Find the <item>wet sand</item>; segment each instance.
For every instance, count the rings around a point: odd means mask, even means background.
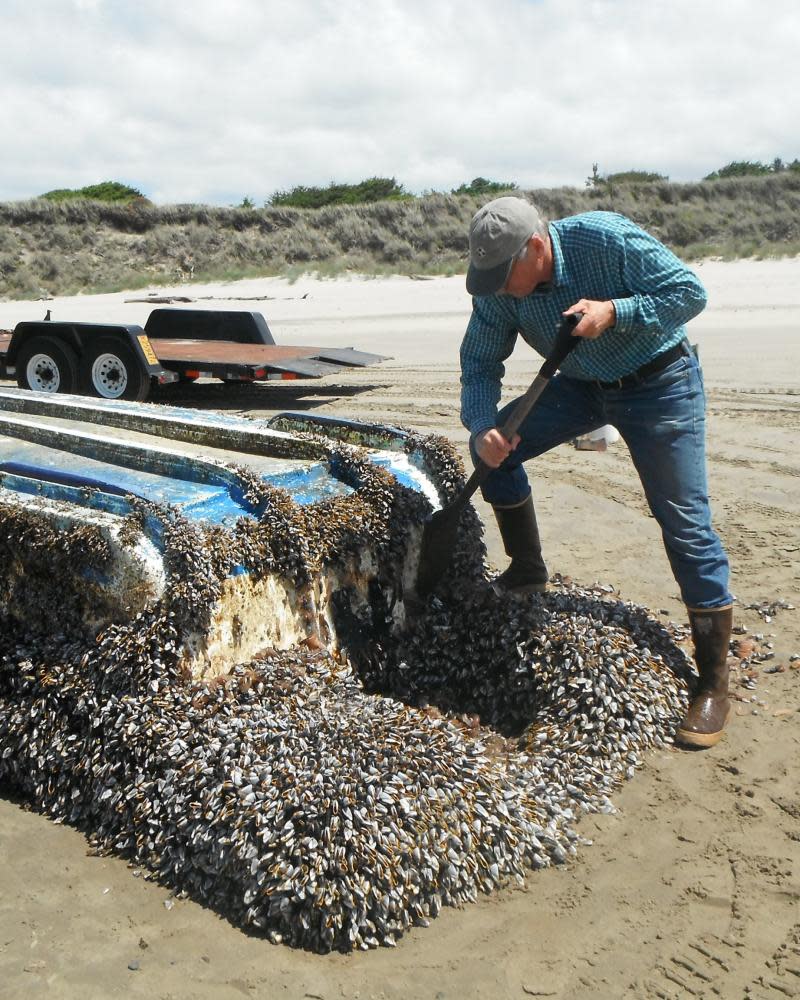
[[[698,343],[708,392],[709,480],[716,524],[732,559],[736,623],[774,643],[775,658],[763,664],[752,701],[738,701],[732,727],[719,746],[707,752],[657,751],[615,796],[617,815],[585,817],[579,830],[594,842],[566,866],[532,874],[525,890],[508,890],[460,910],[447,910],[427,928],[413,931],[392,950],[325,957],[298,952],[243,934],[214,913],[145,880],[120,859],[90,857],[82,834],[32,813],[0,787],[0,997],[296,998],[645,997],[800,995],[800,668],[799,611],[778,609],[768,622],[747,605],[782,600],[800,606],[800,259],[762,262],[704,263],[698,270],[710,292],[709,308],[690,326],[690,340]],[[448,435],[465,455],[466,433],[458,422],[458,348],[470,307],[461,279],[397,279],[282,282],[278,279],[176,289],[176,294],[241,297],[197,301],[202,306],[263,311],[279,343],[351,346],[393,356],[391,362],[334,379],[234,388],[215,383],[159,390],[154,399],[263,416],[285,409],[389,422]],[[549,568],[587,584],[599,581],[666,618],[683,623],[684,612],[628,454],[621,442],[602,455],[563,447],[537,461],[534,472],[541,531]],[[54,318],[143,323],[151,307],[130,293],[29,303],[0,303],[0,329],[51,310]],[[509,360],[504,399],[524,387],[538,368],[538,359],[523,345]],[[493,520],[479,500],[492,562],[502,566],[504,558]]]

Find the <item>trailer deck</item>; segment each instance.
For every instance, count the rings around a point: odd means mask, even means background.
[[[195,376],[215,377],[230,380],[245,379],[254,381],[272,378],[316,378],[338,374],[344,369],[366,367],[385,359],[381,356],[349,348],[331,348],[278,345],[246,344],[214,340],[157,338],[150,337],[149,341],[159,362],[165,367],[190,377]]]

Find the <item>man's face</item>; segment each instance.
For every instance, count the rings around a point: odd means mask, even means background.
[[[517,298],[521,298],[531,294],[538,284],[550,278],[548,250],[550,246],[536,233],[527,243],[528,248],[527,255],[521,259],[515,259],[508,277],[499,294],[508,295]]]

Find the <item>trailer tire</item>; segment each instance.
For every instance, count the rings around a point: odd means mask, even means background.
[[[84,368],[84,383],[87,394],[100,398],[142,401],[147,397],[150,389],[150,374],[143,369],[143,365],[132,348],[121,339],[105,337],[99,339],[92,346],[86,357]]]
[[[52,336],[35,336],[23,343],[18,352],[16,360],[17,385],[23,389],[52,393],[74,393],[79,391],[79,369],[77,355],[71,346]]]

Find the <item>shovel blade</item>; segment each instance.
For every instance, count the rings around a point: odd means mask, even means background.
[[[424,597],[431,593],[446,571],[451,562],[457,539],[460,516],[463,508],[461,504],[454,504],[434,513],[424,525],[416,586],[416,591],[419,596]]]

